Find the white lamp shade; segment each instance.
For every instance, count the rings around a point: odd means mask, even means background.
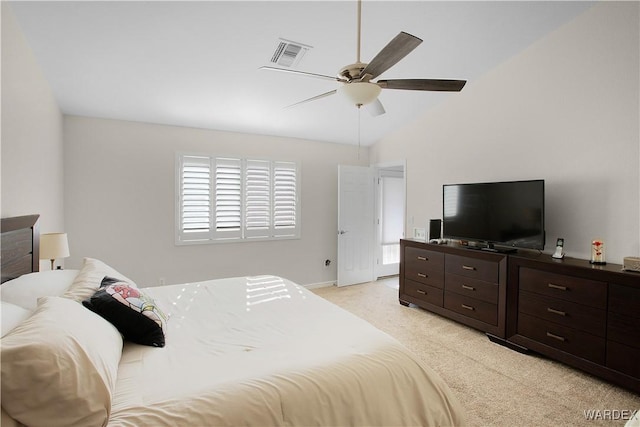
[[[40,235],[40,259],[47,259],[52,260],[60,258],[64,258],[70,256],[67,235],[66,233],[46,233]]]
[[[377,84],[366,82],[353,82],[344,84],[338,88],[338,92],[342,94],[347,99],[356,106],[365,105],[376,100],[382,89]]]

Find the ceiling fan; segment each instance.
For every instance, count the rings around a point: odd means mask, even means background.
[[[368,63],[361,62],[360,57],[361,33],[361,14],[362,0],[357,1],[357,47],[356,62],[342,67],[335,77],[326,75],[268,66],[261,67],[262,70],[279,71],[339,82],[341,84],[338,88],[304,100],[288,106],[287,108],[323,98],[338,93],[342,94],[359,108],[364,105],[374,117],[386,113],[378,97],[382,89],[388,89],[459,92],[464,86],[467,80],[429,79],[397,79],[372,81],[390,68],[411,52],[423,41],[419,38],[405,32],[401,32],[395,37]]]

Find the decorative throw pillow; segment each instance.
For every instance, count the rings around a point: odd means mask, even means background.
[[[83,301],[83,305],[112,323],[122,334],[125,339],[139,344],[158,347],[165,347],[165,329],[166,315],[159,309],[154,300],[135,287],[125,281],[107,276],[101,282],[100,289],[89,298]]]

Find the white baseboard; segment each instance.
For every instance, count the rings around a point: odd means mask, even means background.
[[[304,285],[302,286],[308,289],[313,289],[326,287],[335,286],[337,282],[333,281],[329,281],[331,282],[324,282]]]

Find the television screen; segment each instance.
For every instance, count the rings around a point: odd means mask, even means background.
[[[544,250],[545,239],[544,224],[544,180],[521,181],[486,183],[448,184],[443,186],[443,237],[470,241],[485,242],[491,247],[496,245]]]

